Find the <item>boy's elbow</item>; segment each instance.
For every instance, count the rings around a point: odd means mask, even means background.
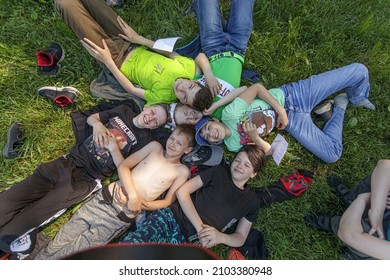
[[[179,200],[183,198],[184,196],[184,192],[182,188],[178,188],[175,193],[176,194],[176,198]]]
[[[353,244],[357,241],[355,241],[358,237],[360,234],[361,233],[351,231],[350,229],[345,229],[347,228],[340,227],[338,231],[337,230],[337,234],[340,239],[340,240],[349,245]]]

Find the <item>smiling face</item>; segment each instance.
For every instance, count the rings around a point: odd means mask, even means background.
[[[238,153],[234,160],[233,161],[230,167],[233,181],[239,186],[243,186],[246,182],[247,180],[256,176],[256,172],[254,170],[253,166],[248,157],[248,155],[246,152],[242,151],[242,152]]]
[[[166,154],[171,157],[179,157],[186,153],[188,153],[191,151],[192,147],[190,147],[189,142],[188,136],[184,133],[182,133],[177,129],[175,129],[171,134],[166,143]]]
[[[145,128],[154,129],[159,127],[163,125],[167,122],[167,113],[166,108],[165,110],[163,106],[157,105],[154,105],[150,106],[145,106],[143,110],[140,114],[135,117],[135,123],[137,127],[141,128]]]
[[[200,136],[205,140],[210,143],[218,143],[225,139],[227,135],[224,127],[221,123],[215,120],[210,120],[212,121],[208,121],[201,129],[200,132]]]
[[[195,95],[201,88],[195,81],[181,78],[179,78],[175,80],[174,85],[173,84],[175,94],[178,100],[183,104],[187,105],[192,106]]]
[[[200,120],[202,116],[201,112],[191,108],[189,106],[178,103],[178,104],[175,109],[174,114],[175,123],[178,125],[183,124],[189,124],[194,125]]]

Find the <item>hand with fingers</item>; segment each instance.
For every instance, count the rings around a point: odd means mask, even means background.
[[[282,130],[287,126],[288,122],[288,117],[285,109],[283,107],[276,113],[278,113],[277,122],[276,120],[276,125],[277,129]]]
[[[108,139],[111,134],[109,130],[100,122],[97,122],[93,124],[93,140],[96,146],[103,148],[104,147],[105,147],[107,143],[108,145],[109,139]]]
[[[119,34],[120,37],[123,38],[123,39],[135,44],[142,44],[141,40],[142,38],[142,36],[141,36],[125,22],[122,18],[118,16],[117,19],[118,23],[122,30],[124,34]]]
[[[105,142],[104,143],[104,148],[108,149],[111,153],[112,153],[117,150],[120,150],[118,144],[116,137],[111,133],[109,134],[108,134]]]
[[[383,213],[384,212],[380,213],[374,209],[370,208],[368,213],[369,221],[371,225],[371,229],[369,230],[368,234],[372,235],[376,233],[380,239],[385,239],[385,236],[383,230]]]
[[[253,141],[259,137],[257,130],[257,128],[255,124],[251,122],[244,122],[242,125],[243,130],[251,139]]]
[[[206,116],[210,115],[217,109],[215,105],[215,103],[211,103],[213,104],[207,109],[204,109],[202,113],[205,117]]]
[[[143,202],[142,200],[136,192],[132,192],[127,194],[127,207],[133,214],[137,214],[141,212],[142,208],[142,204]]]
[[[85,38],[79,42],[81,42],[81,43],[92,57],[93,57],[107,66],[111,63],[114,63],[109,49],[104,39],[102,41],[103,48],[100,47],[87,38]]]
[[[221,85],[217,79],[216,79],[214,75],[205,75],[205,78],[206,84],[210,90],[211,94],[212,92],[213,97],[217,95],[220,91],[221,89]]]
[[[205,224],[202,224],[202,228],[198,233],[198,237],[201,243],[201,245],[207,248],[210,248],[216,245],[222,243],[220,242],[221,238],[221,233],[216,229],[215,228]]]

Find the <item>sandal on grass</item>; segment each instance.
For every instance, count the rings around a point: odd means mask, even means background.
[[[331,221],[331,217],[317,213],[312,213],[314,214],[309,214],[304,217],[305,222],[310,226],[318,230],[326,231],[328,232],[332,232]]]
[[[340,177],[339,177],[335,175],[330,175],[327,180],[328,184],[331,188],[333,192],[337,194],[341,199],[343,201],[344,205],[349,206],[352,202],[351,200],[347,198],[348,194],[349,194],[350,190],[345,184]]]

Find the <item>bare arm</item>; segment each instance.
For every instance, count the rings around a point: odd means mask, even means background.
[[[272,155],[273,151],[272,146],[267,142],[261,138],[258,134],[257,129],[255,124],[248,122],[246,122],[242,124],[243,128],[243,130],[251,139],[255,144],[256,145],[262,148],[263,151],[265,152],[266,156]]]
[[[132,176],[131,169],[138,164],[150,154],[155,151],[157,152],[162,148],[160,144],[156,142],[151,142],[140,150],[134,153],[128,157],[120,164],[118,168],[118,172],[119,178],[123,186],[124,190],[128,197],[127,206],[128,209],[134,212],[138,212],[141,210],[142,198],[140,198],[135,188],[132,180]]]
[[[196,69],[196,73],[199,74],[203,73],[203,74],[205,78],[206,84],[210,90],[214,97],[220,91],[221,87],[221,85],[212,72],[209,61],[205,54],[203,53],[199,53],[195,59]]]
[[[233,90],[228,94],[224,97],[213,103],[210,108],[206,109],[203,111],[203,115],[211,115],[214,111],[220,107],[230,103],[231,102],[243,92],[247,89],[247,86],[242,86]]]
[[[117,21],[118,19],[118,23],[122,30],[124,34],[119,34],[120,37],[132,43],[140,45],[143,45],[154,51],[163,55],[170,58],[173,58],[179,55],[178,53],[174,52],[169,52],[153,48],[155,41],[146,38],[140,35],[125,22],[122,18],[118,16]]]
[[[340,221],[340,226],[338,232],[339,238],[347,244],[363,253],[378,259],[390,259],[390,242],[373,236],[368,234],[364,232],[361,223],[362,216],[366,207],[369,203],[370,197],[370,193],[363,193],[358,196],[343,214]]]
[[[108,135],[108,142],[104,147],[109,150],[114,162],[115,166],[118,168],[121,163],[123,162],[124,158],[120,151],[119,146],[118,148],[117,140],[114,135],[110,135],[109,137]]]
[[[390,189],[390,160],[380,160],[377,164],[373,171],[371,178],[371,205],[368,213],[369,217],[370,223],[372,227],[368,233],[372,235],[376,232],[381,239],[384,239],[385,237],[383,229],[383,218],[384,212],[387,206],[387,201]]]
[[[233,247],[239,247],[243,245],[249,233],[252,223],[245,218],[241,218],[239,222],[235,232],[231,234],[222,233],[213,227],[206,225],[202,224],[202,230],[198,232],[198,235],[202,245],[205,247],[209,248],[216,245],[220,244],[224,244]]]
[[[152,211],[153,210],[160,209],[166,207],[167,207],[176,201],[176,192],[187,180],[189,176],[189,171],[187,167],[183,166],[181,166],[178,171],[179,171],[180,176],[177,177],[172,184],[165,196],[164,199],[145,202],[143,205],[143,209]]]
[[[283,129],[287,126],[288,122],[288,119],[287,114],[285,110],[273,96],[264,86],[258,83],[256,83],[251,86],[240,95],[240,99],[241,98],[249,105],[253,100],[256,96],[260,99],[264,100],[266,102],[277,112],[278,116],[277,123],[276,125],[278,129]]]
[[[93,129],[93,139],[96,145],[100,147],[104,147],[107,142],[108,144],[108,138],[111,134],[109,131],[101,121],[100,118],[99,113],[97,113],[90,115],[87,119],[87,124],[91,126]]]
[[[135,87],[133,83],[122,73],[116,65],[111,56],[110,51],[105,41],[106,40],[102,40],[103,48],[101,48],[97,45],[85,37],[81,42],[88,52],[96,59],[104,64],[111,72],[126,91],[135,95],[143,99],[144,99],[144,89],[139,88]]]
[[[191,198],[190,195],[197,190],[203,186],[203,183],[199,175],[194,177],[188,181],[181,187],[177,190],[176,195],[181,207],[185,214],[192,224],[198,233],[202,228],[203,223],[197,211],[196,210]]]

